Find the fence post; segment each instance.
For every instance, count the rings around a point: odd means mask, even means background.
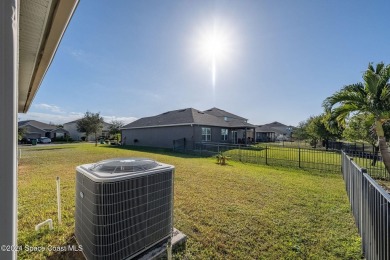
[[[266,145],[265,152],[266,165],[268,165],[268,145]]]
[[[368,172],[367,171],[365,168],[361,168],[361,176],[360,181],[361,183],[359,188],[360,190],[360,214],[359,219],[360,231],[360,235],[362,239],[361,246],[363,254],[365,254],[364,246],[363,241],[364,236],[365,238],[365,231],[364,233],[365,228],[363,226],[363,188],[363,181],[365,177],[364,174]]]
[[[299,155],[298,153],[298,159],[299,165],[298,165],[300,169],[301,167],[301,149],[299,146],[298,151]]]

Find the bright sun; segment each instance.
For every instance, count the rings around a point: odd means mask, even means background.
[[[228,46],[229,41],[227,37],[227,35],[220,31],[217,31],[215,27],[213,29],[208,32],[204,34],[201,40],[201,47],[204,54],[208,57],[212,59],[224,59],[229,49]]]
[[[198,36],[198,53],[204,61],[211,65],[212,83],[214,89],[216,84],[217,70],[217,66],[219,67],[228,61],[231,55],[232,49],[232,38],[228,30],[225,29],[229,27],[224,27],[214,22],[211,28],[203,27]]]

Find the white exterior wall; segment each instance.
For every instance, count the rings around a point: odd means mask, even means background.
[[[86,137],[85,133],[78,132],[77,129],[77,122],[71,122],[69,123],[65,123],[63,126],[64,129],[68,131],[71,138],[76,141],[80,141],[82,137]],[[97,134],[99,135],[97,136],[101,136],[103,130],[103,133],[108,133],[110,124],[104,123],[103,124],[103,128],[101,132]],[[87,141],[95,141],[95,137],[93,133],[92,135],[89,136]]]
[[[18,58],[18,11],[17,0],[1,0],[0,3],[0,88],[0,122],[2,126],[0,133],[0,163],[1,167],[0,180],[0,245],[17,246],[17,176],[18,172],[17,167],[17,132],[18,82],[17,78]],[[8,251],[0,250],[0,259],[16,259],[16,250],[12,251]]]
[[[85,136],[85,133],[81,133],[77,131],[77,122],[71,122],[63,125],[63,128],[68,131],[70,136],[73,140],[77,141],[81,140],[82,139],[80,138]]]

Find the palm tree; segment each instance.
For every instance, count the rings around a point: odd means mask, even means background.
[[[383,124],[390,119],[390,86],[389,82],[390,76],[390,65],[385,66],[384,62],[377,64],[375,68],[371,62],[368,66],[368,68],[363,75],[363,82],[345,86],[339,91],[324,100],[323,106],[328,113],[341,124],[344,124],[346,118],[352,114],[364,113],[373,115],[374,119],[374,127],[378,140],[379,149],[381,153],[386,169],[390,174],[390,154],[384,133]]]

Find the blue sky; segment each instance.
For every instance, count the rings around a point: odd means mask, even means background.
[[[81,0],[52,63],[28,113],[19,115],[19,120],[34,119],[49,123],[64,123],[81,117],[86,111],[99,112],[108,122],[113,119],[121,120],[127,123],[137,118],[156,115],[171,110],[191,107],[201,110],[217,107],[249,119],[252,124],[263,124],[277,121],[291,125],[296,125],[310,116],[322,113],[321,101],[345,85],[359,82],[369,62],[381,62],[390,63],[390,44],[389,21],[390,1],[340,1],[334,0],[312,1],[306,0],[244,1],[123,1]],[[225,50],[215,61],[216,75],[215,86],[212,80],[212,58],[201,48],[206,34],[217,31]]]

